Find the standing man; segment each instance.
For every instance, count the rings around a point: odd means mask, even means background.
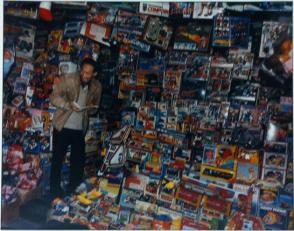
[[[100,82],[93,78],[97,75],[96,64],[94,60],[87,58],[81,64],[80,73],[69,75],[62,77],[60,83],[56,85],[50,97],[51,103],[57,108],[54,114],[53,121],[53,125],[54,129],[53,134],[53,152],[50,181],[50,192],[53,197],[62,196],[63,192],[60,185],[61,179],[61,173],[62,163],[67,151],[68,146],[71,145],[70,166],[70,180],[68,193],[72,193],[75,189],[83,180],[85,147],[84,137],[88,126],[88,118],[90,114],[96,114],[100,101],[102,89],[102,86]]]

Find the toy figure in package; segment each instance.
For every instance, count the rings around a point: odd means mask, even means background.
[[[177,95],[179,94],[181,81],[182,73],[181,71],[172,69],[173,68],[170,68],[166,70],[163,81],[163,86],[164,92],[168,92],[172,94]]]
[[[264,167],[273,168],[285,169],[287,165],[287,158],[288,156],[284,154],[278,153],[269,153],[265,152],[264,155],[264,160],[263,165]]]
[[[130,78],[131,74],[135,73],[139,57],[139,52],[127,46],[121,46],[120,48],[118,66],[118,71],[119,79],[122,80],[126,81],[129,85],[134,84],[135,84],[135,82],[133,83],[129,82],[131,81]]]
[[[39,131],[43,132],[44,130],[44,121],[45,121],[43,116],[44,114],[42,110],[36,109],[29,109],[29,113],[30,113],[32,119],[32,123],[31,128],[35,131]]]
[[[34,134],[27,134],[24,139],[24,152],[30,154],[39,154],[40,152],[40,141],[38,135]]]
[[[73,48],[72,46],[73,52],[71,53],[75,54],[75,50],[77,50],[78,56],[81,61],[88,57],[92,58],[93,60],[97,61],[98,58],[100,54],[100,44],[90,39],[84,39],[87,41],[83,42],[82,41],[81,37],[77,37],[79,38],[75,38],[73,42]]]
[[[286,183],[285,182],[286,170],[271,168],[263,168],[262,177],[263,180],[270,182],[278,182],[282,184]]]
[[[23,64],[20,77],[22,79],[24,79],[28,82],[27,83],[31,80],[33,76],[34,66],[33,67],[32,63],[23,63]]]
[[[234,128],[239,119],[240,105],[236,104],[231,104],[229,108],[227,119],[224,122],[224,127],[229,128]]]
[[[51,50],[57,50],[59,43],[62,38],[63,34],[63,30],[59,29],[55,30],[52,30],[49,35],[48,40],[48,49]]]
[[[196,54],[192,56],[191,61],[188,65],[188,66],[185,72],[186,78],[188,78],[192,80],[207,80],[209,76],[210,66],[211,59],[210,56],[206,55],[198,54]]]
[[[118,10],[116,18],[111,37],[115,40],[124,44],[128,44],[137,45],[136,41],[143,43],[144,42],[139,41],[142,37],[144,31],[144,27],[148,17],[147,15],[140,14],[123,10]]]
[[[254,54],[252,53],[237,53],[233,52],[235,53],[230,53],[228,58],[229,62],[233,63],[234,64],[231,75],[232,78],[243,79],[248,80],[250,77],[253,64]]]
[[[248,47],[249,39],[249,22],[250,22],[249,18],[233,17],[224,16],[223,14],[218,14],[215,18],[214,22],[213,45],[213,46],[230,47],[239,47],[246,48]]]
[[[156,179],[153,179],[149,178],[149,180],[145,187],[144,192],[145,195],[153,196],[153,197],[157,198],[159,190],[160,185],[160,181]]]
[[[137,87],[136,85],[135,89],[131,89],[130,92],[129,97],[128,99],[130,103],[130,107],[133,107],[138,108],[145,103],[146,99],[145,94],[146,96],[145,89],[142,87]],[[154,100],[149,100],[152,101]]]
[[[138,67],[136,72],[137,80],[137,85],[142,86],[146,86],[157,87],[161,86],[162,82],[162,78],[164,71],[164,60],[160,57],[151,59],[144,58],[140,58]]]
[[[40,151],[43,153],[48,153],[50,150],[50,137],[44,136],[40,138]]]
[[[257,127],[261,126],[261,123],[264,112],[261,108],[255,107],[254,106],[242,105],[240,111],[238,124],[244,127],[247,126],[253,127]]]
[[[224,9],[224,8],[221,2],[194,2],[193,18],[206,19],[212,19],[216,14],[221,13]]]
[[[216,149],[215,145],[205,145],[204,147],[202,163],[205,164],[213,165],[215,163],[216,157]]]
[[[27,84],[27,80],[22,78],[17,78],[14,84],[14,87],[13,94],[19,94],[24,95],[26,94]]]
[[[268,142],[266,141],[264,145],[264,150],[265,152],[282,153],[284,154],[287,153],[287,143],[275,142]]]
[[[290,23],[270,22],[264,22],[261,41],[259,57],[265,57],[264,61],[261,66],[262,73],[266,76],[262,77],[262,83],[265,85],[275,87],[278,85],[284,86],[284,90],[289,91],[289,85],[292,85],[290,80],[293,72],[292,57],[292,26]]]
[[[135,111],[129,110],[124,110],[124,112],[123,110],[121,114],[122,120],[122,126],[129,125],[133,125],[133,126],[135,125],[136,113]]]
[[[170,2],[170,16],[175,16],[185,18],[191,18],[193,11],[193,3],[189,2]]]
[[[202,101],[204,101],[205,98],[207,93],[206,94],[207,81],[202,79],[193,78],[193,75],[196,74],[192,72],[192,73],[188,71],[183,74],[183,75],[180,94],[181,98],[186,99],[194,99]]]
[[[139,12],[145,14],[147,14],[157,16],[168,17],[169,15],[169,11],[170,7],[169,3],[165,2],[167,3],[145,2],[140,2],[139,8]]]
[[[153,129],[155,128],[156,118],[156,105],[152,103],[149,103],[149,105],[139,107],[138,113],[137,114],[136,129],[141,130],[142,128],[147,129]]]
[[[246,102],[250,104],[255,105],[256,102],[258,98],[260,86],[260,84],[256,83],[250,83],[249,81],[241,80],[234,79],[233,81],[232,79],[231,86],[229,96],[229,97],[233,102],[246,103]]]
[[[174,49],[177,50],[188,50],[203,51],[207,51],[208,49],[211,27],[208,25],[202,25],[194,23],[189,23],[186,25],[182,25],[177,28],[175,38],[174,45]]]
[[[127,155],[127,160],[140,165],[143,160],[145,160],[148,155],[149,155],[148,152],[143,151],[135,148],[128,148]]]
[[[25,58],[31,58],[33,57],[34,43],[35,33],[35,29],[31,27],[20,27],[19,29],[20,35],[17,37],[16,42],[16,57]]]
[[[246,183],[247,184],[251,184],[255,182],[258,178],[258,166],[256,163],[252,163],[243,161],[240,161],[239,163],[238,161],[237,179],[238,182]]]
[[[232,206],[232,210],[235,211],[239,211],[244,213],[248,213],[248,210],[250,210],[250,214],[257,215],[259,204],[259,198],[260,192],[259,188],[247,185],[236,183],[235,183],[233,187],[235,194]]]
[[[288,35],[289,36],[291,32],[291,25],[287,23],[265,21],[264,23],[263,21],[262,33],[261,42],[260,46],[259,57],[268,57],[274,54],[274,49],[277,42],[284,36],[284,37]],[[291,50],[287,51],[290,52],[290,51]]]
[[[63,38],[71,38],[78,37],[80,33],[81,28],[83,23],[82,21],[71,21],[73,22],[69,22],[65,23]]]
[[[187,51],[177,51],[173,50],[168,53],[168,64],[171,65],[176,65],[185,66],[187,64],[190,57],[190,53]]]
[[[207,119],[207,120],[212,122],[216,122],[219,116],[220,110],[220,104],[216,103],[210,103],[208,108]]]
[[[121,192],[120,202],[120,206],[124,207],[122,208],[134,209],[137,198],[138,200],[142,194],[142,191],[140,194],[140,192],[135,190],[123,189],[122,194]]]
[[[210,100],[217,101],[224,101],[230,91],[231,80],[231,72],[233,67],[233,63],[228,62],[227,58],[223,55],[219,56],[217,55],[213,57],[209,74],[210,76],[208,83],[207,89],[208,93],[208,97]]]
[[[213,45],[216,46],[222,46],[229,47],[230,45],[230,18],[227,16],[222,15],[224,14],[217,14],[214,20],[213,35]]]
[[[219,113],[219,115],[217,119],[219,122],[223,122],[228,116],[228,115],[230,104],[229,102],[222,102],[220,106]]]
[[[250,20],[249,18],[235,17],[231,17],[230,20],[230,28],[231,32],[230,43],[230,47],[234,47],[247,48],[249,43],[249,30]]]
[[[202,119],[206,116],[208,108],[207,106],[203,105],[191,104],[190,107],[190,113],[192,117],[198,120]]]
[[[144,41],[148,42],[149,44],[157,46],[165,50],[167,49],[170,40],[172,35],[173,29],[172,27],[168,25],[168,22],[162,19],[155,17],[149,17],[146,29],[144,36]]]
[[[210,79],[208,82],[207,89],[207,98],[210,100],[217,102],[219,102],[227,100],[228,94],[230,92],[231,80],[214,79]]]
[[[113,7],[107,8],[109,7],[102,7],[104,6],[100,3],[94,3],[91,7],[89,11],[87,13],[87,21],[98,24],[112,25],[114,22],[116,14],[117,9]]]

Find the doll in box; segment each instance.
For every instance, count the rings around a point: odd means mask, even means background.
[[[161,170],[161,168],[160,153],[157,151],[155,151],[151,153],[151,156],[149,161],[147,161],[146,166],[146,170],[149,171],[153,172],[157,174],[160,174]]]

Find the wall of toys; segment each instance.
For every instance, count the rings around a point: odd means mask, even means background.
[[[223,3],[225,2],[103,3],[54,2],[45,14],[39,7],[39,3],[21,2],[5,2],[4,39],[3,145],[2,172],[2,207],[11,208],[32,191],[38,189],[45,195],[48,190],[50,165],[52,129],[51,122],[54,109],[50,104],[48,98],[54,86],[62,75],[78,71],[81,59],[91,57],[96,60],[100,68],[99,78],[104,87],[100,112],[90,120],[90,128],[85,138],[87,159],[85,169],[86,180],[77,189],[74,196],[54,200],[48,219],[81,224],[94,229],[293,229],[293,176],[292,25],[292,4],[288,2]],[[63,171],[63,186],[67,185],[69,164],[65,159]]]

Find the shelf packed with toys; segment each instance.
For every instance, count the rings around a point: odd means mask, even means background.
[[[80,61],[90,56],[100,65],[99,79],[103,86],[103,93],[99,113],[90,119],[89,129],[85,137],[86,151],[85,180],[72,194],[52,201],[47,220],[84,225],[91,229],[252,229],[293,229],[293,148],[292,21],[292,5],[287,3],[263,2],[259,3],[173,2],[154,3],[148,2],[114,4],[97,2],[67,4],[52,3],[53,22],[45,22],[35,15],[38,4],[5,3],[4,46],[4,61],[10,71],[5,72],[3,92],[2,204],[8,207],[18,200],[23,189],[29,192],[37,188],[39,198],[48,193],[52,144],[52,117],[55,110],[50,103],[49,96],[62,75],[78,71]],[[69,174],[69,151],[62,168],[62,187],[67,188]]]

